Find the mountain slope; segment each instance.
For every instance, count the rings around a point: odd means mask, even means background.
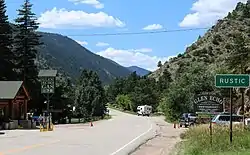
[[[150,73],[151,72],[147,70],[139,67],[137,66],[131,66],[126,68],[132,72],[136,72],[138,75],[143,76],[144,76]]]
[[[247,40],[247,44],[250,45],[250,4],[238,3],[234,11],[228,14],[224,19],[218,20],[217,24],[212,27],[203,37],[199,36],[196,42],[187,48],[184,54],[180,54],[176,57],[169,60],[169,62],[165,62],[163,66],[148,76],[150,77],[158,79],[162,74],[166,68],[173,76],[173,80],[175,78],[177,70],[182,68],[182,66],[188,66],[193,63],[198,62],[205,62],[209,66],[210,70],[216,70],[216,69],[226,65],[225,60],[229,55],[229,51],[232,50],[233,40],[234,36],[236,32],[240,32],[246,36]],[[250,59],[248,65],[250,67]]]
[[[67,37],[58,34],[39,32],[42,36],[41,40],[44,44],[39,49],[39,55],[38,59],[40,66],[40,68],[44,66],[48,68],[50,67],[55,68],[69,76],[74,80],[80,75],[80,69],[89,69],[97,72],[101,79],[105,83],[110,83],[116,77],[123,77],[129,75],[131,72],[126,68],[110,60],[95,54],[83,47],[79,44],[73,40]]]

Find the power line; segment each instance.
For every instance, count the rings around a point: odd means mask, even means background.
[[[123,32],[113,33],[101,33],[85,34],[62,34],[60,35],[69,36],[84,36],[88,37],[89,35],[89,37],[94,36],[114,36],[131,35],[137,35],[154,34],[168,33],[179,32],[185,32],[190,31],[205,30],[210,28],[191,28],[189,29],[177,29],[169,30],[153,31],[137,32],[125,32],[121,33]],[[5,35],[11,35],[13,34],[9,34],[5,33],[6,34],[0,34],[0,36]],[[0,24],[1,26],[1,22]],[[24,36],[23,34],[22,36]]]
[[[191,28],[189,29],[177,29],[169,30],[153,31],[137,32],[126,32],[110,33],[102,33],[86,34],[70,34],[65,36],[114,36],[129,35],[137,35],[152,34],[168,33],[175,32],[185,32],[190,31],[205,30],[210,28]]]

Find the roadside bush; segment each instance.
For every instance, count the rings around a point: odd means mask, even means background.
[[[186,155],[210,155],[214,154],[219,155],[237,154],[241,152],[245,152],[242,155],[246,152],[243,151],[249,150],[250,146],[250,130],[248,129],[243,130],[243,127],[238,125],[234,125],[233,128],[233,141],[232,145],[230,145],[229,136],[229,126],[223,126],[213,125],[212,145],[211,147],[210,140],[210,134],[209,125],[201,125],[196,127],[192,128],[181,135],[181,139],[182,138],[187,140],[183,143],[184,153]]]
[[[118,95],[116,98],[116,103],[118,106],[120,108],[124,110],[128,110],[129,111],[133,110],[132,105],[132,103],[130,97],[127,95]]]

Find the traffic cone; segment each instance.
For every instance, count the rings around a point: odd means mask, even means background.
[[[90,126],[93,127],[93,123],[91,122],[90,121]]]

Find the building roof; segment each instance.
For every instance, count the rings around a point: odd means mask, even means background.
[[[0,99],[14,99],[16,96],[19,90],[23,83],[23,81],[0,81]]]
[[[40,70],[38,76],[41,77],[56,77],[57,73],[57,70]]]

